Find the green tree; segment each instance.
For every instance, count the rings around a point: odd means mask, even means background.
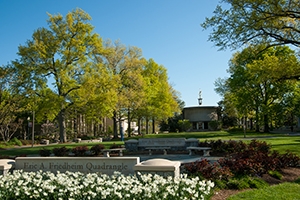
[[[212,17],[206,19],[201,25],[204,29],[212,28],[212,31],[208,39],[216,44],[220,49],[224,49],[228,48],[235,49],[239,48],[250,43],[256,45],[267,42],[271,46],[283,45],[290,44],[300,48],[300,6],[300,0],[223,0],[216,8]],[[299,73],[295,75],[299,77]]]
[[[19,119],[20,114],[24,111],[22,107],[23,102],[24,104],[24,99],[19,95],[15,93],[11,89],[10,85],[12,84],[13,78],[13,71],[14,73],[13,67],[12,69],[10,65],[6,66],[2,66],[0,69],[0,134],[2,138],[5,142],[9,141],[11,138],[21,126],[23,121],[20,117]]]
[[[228,93],[225,94],[227,95],[222,98],[224,99],[219,102],[218,103],[219,108],[218,112],[219,112],[218,114],[220,117],[222,127],[227,128],[232,127],[236,127],[234,126],[238,125],[238,118],[236,109],[233,102],[228,95],[231,95]]]
[[[299,84],[298,82],[290,86],[294,88],[291,92],[285,94],[282,102],[277,102],[277,104],[275,108],[278,112],[274,113],[274,118],[277,120],[275,125],[278,127],[285,125],[285,126],[289,126],[291,127],[291,131],[293,131],[293,127],[296,122],[296,117],[294,116],[299,116],[300,114],[299,108],[300,104],[300,89]]]
[[[142,58],[141,49],[134,47],[130,47],[129,54],[126,59],[124,65],[128,68],[122,76],[121,79],[122,85],[122,89],[120,93],[120,100],[118,106],[121,112],[122,109],[125,113],[124,119],[127,119],[128,127],[128,137],[131,137],[131,123],[132,119],[136,116],[136,110],[139,109],[143,102],[144,98],[144,82],[142,74],[142,69],[146,62],[146,59]]]
[[[140,111],[140,112],[145,119],[148,124],[148,120],[152,119],[152,132],[155,132],[154,128],[155,126],[155,120],[166,119],[173,116],[175,112],[180,112],[178,101],[179,97],[178,92],[172,88],[172,87],[168,82],[167,70],[162,65],[158,65],[153,59],[149,59],[147,64],[146,64],[142,73],[145,81],[145,100],[143,106]],[[146,133],[148,133],[148,125],[146,125]]]
[[[276,47],[270,48],[265,51],[260,51],[266,46],[258,46],[254,47],[250,46],[241,52],[234,55],[230,62],[230,67],[228,71],[231,75],[226,82],[228,88],[227,95],[232,97],[229,99],[233,102],[240,116],[248,117],[251,112],[255,112],[257,123],[262,122],[265,132],[269,131],[270,117],[273,111],[272,108],[275,103],[283,101],[285,95],[293,91],[293,85],[295,84],[295,80],[284,80],[278,81],[283,72],[283,68],[286,71],[300,71],[300,66],[294,52],[287,47]]]
[[[94,28],[89,22],[92,18],[81,9],[77,9],[67,14],[65,18],[61,15],[49,15],[49,29],[45,28],[40,28],[34,31],[32,38],[24,45],[19,45],[19,53],[20,59],[13,62],[18,71],[18,85],[21,92],[34,95],[42,96],[42,93],[47,94],[51,94],[51,99],[55,104],[56,111],[60,132],[60,142],[67,142],[66,133],[66,113],[68,109],[82,98],[87,98],[80,95],[82,90],[90,89],[84,86],[91,71],[91,67],[96,56],[103,53],[102,41],[98,34],[92,32]],[[48,86],[50,81],[52,86]]]
[[[142,50],[136,47],[127,47],[118,41],[113,43],[108,39],[104,44],[105,49],[109,52],[101,58],[100,63],[103,59],[104,64],[115,83],[115,89],[117,96],[117,101],[114,107],[113,116],[113,124],[114,138],[118,138],[118,130],[117,124],[121,125],[121,120],[123,120],[127,117],[129,124],[131,120],[131,113],[135,108],[139,107],[143,98],[143,78],[141,75],[142,70],[142,66],[145,64],[145,60],[142,56]],[[129,127],[129,134],[130,132],[130,125]],[[122,126],[119,129],[121,131]]]
[[[183,119],[182,111],[183,111],[185,104],[185,102],[178,98],[176,100],[181,111],[182,112],[175,112],[173,116],[168,118],[169,119],[162,119],[159,124],[160,128],[160,131],[167,131],[174,132],[181,131],[179,132],[186,131],[191,128],[191,123],[187,120]]]

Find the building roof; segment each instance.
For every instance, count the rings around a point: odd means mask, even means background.
[[[184,109],[188,109],[201,108],[218,108],[218,106],[207,106],[199,105],[197,106],[192,106],[184,107]]]

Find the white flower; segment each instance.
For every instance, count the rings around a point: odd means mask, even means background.
[[[174,200],[179,199],[199,199],[210,193],[210,189],[214,187],[214,183],[210,181],[200,181],[198,177],[190,179],[184,174],[179,177],[174,178],[170,176],[168,177],[163,177],[156,174],[142,174],[138,173],[138,176],[125,176],[116,171],[112,177],[104,174],[85,174],[77,172],[75,173],[70,172],[54,174],[50,172],[24,172],[16,170],[14,173],[5,176],[1,176],[0,183],[0,198],[8,198],[13,199],[17,196],[28,196],[37,199],[47,198],[72,199],[80,199],[84,195],[86,199],[95,199],[95,197],[100,197],[103,199],[111,198],[126,199],[144,199],[144,195],[146,198],[167,199],[174,196]],[[12,191],[14,196],[4,196],[8,191]]]

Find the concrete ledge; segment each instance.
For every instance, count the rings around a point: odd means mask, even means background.
[[[24,171],[29,172],[33,171],[33,172],[41,170],[44,171],[49,171],[53,173],[70,171],[71,172],[94,173],[101,173],[111,175],[116,171],[120,172],[125,175],[134,174],[133,168],[136,164],[140,163],[140,157],[17,157],[15,161],[15,169]]]

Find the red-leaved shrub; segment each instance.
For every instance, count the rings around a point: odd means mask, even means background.
[[[75,156],[85,156],[87,151],[89,150],[87,146],[76,146],[78,147],[74,147],[72,150],[72,154],[73,152]]]

